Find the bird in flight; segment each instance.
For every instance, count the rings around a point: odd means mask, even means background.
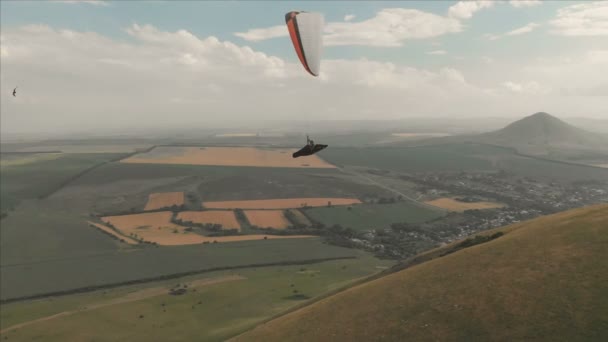
[[[14,88],[13,92],[13,96],[16,97],[16,91],[17,87],[15,88]]]

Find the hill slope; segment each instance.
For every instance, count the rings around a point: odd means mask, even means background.
[[[236,339],[240,341],[307,341],[432,340],[523,340],[530,339],[555,341],[608,340],[608,236],[608,205],[601,205],[547,216],[501,229],[506,234],[500,238],[447,255],[350,289],[260,326]]]

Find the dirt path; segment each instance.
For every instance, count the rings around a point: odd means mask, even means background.
[[[169,293],[167,287],[155,287],[135,291],[127,294],[121,297],[112,299],[108,301],[95,304],[77,309],[62,312],[52,315],[25,322],[8,327],[0,331],[0,333],[4,333],[37,323],[88,311],[90,311],[101,308],[145,299]],[[218,278],[204,279],[195,280],[187,283],[190,288],[194,288],[216,284],[231,281],[248,279],[241,276],[232,275]]]

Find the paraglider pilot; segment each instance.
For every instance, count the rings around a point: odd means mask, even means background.
[[[319,144],[315,144],[314,141],[307,136],[307,144],[302,149],[292,154],[293,158],[297,158],[303,156],[307,156],[312,155],[326,148],[328,145]]]

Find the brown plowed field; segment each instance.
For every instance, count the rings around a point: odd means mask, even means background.
[[[282,210],[246,210],[244,212],[250,224],[258,227],[265,228],[284,229],[289,226],[289,222],[285,217]]]
[[[184,204],[184,196],[183,192],[167,192],[165,193],[153,193],[149,194],[147,203],[144,209],[145,211],[161,209],[170,207],[174,205],[180,206]]]
[[[295,149],[262,149],[250,147],[157,147],[151,151],[124,159],[120,162],[127,163],[181,164],[198,165],[235,166],[267,167],[306,168],[335,168],[335,166],[328,163],[315,155],[303,158],[292,158],[292,153],[296,151]]]
[[[300,208],[305,206],[318,207],[327,206],[330,201],[332,206],[345,205],[359,204],[362,202],[355,198],[291,198],[287,199],[252,200],[238,201],[228,201],[206,202],[201,203],[205,208],[224,209],[234,209],[238,208],[243,209],[281,209]]]
[[[204,224],[221,224],[223,229],[237,229],[240,231],[241,228],[233,212],[231,211],[221,211],[190,211],[180,212],[177,217],[184,222],[190,222]]]

